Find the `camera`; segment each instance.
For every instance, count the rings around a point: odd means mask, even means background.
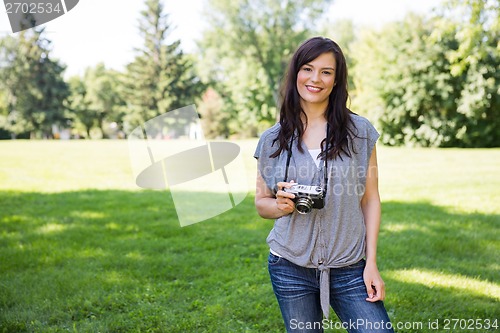
[[[284,188],[283,191],[294,194],[295,196],[294,201],[297,212],[301,214],[306,214],[310,213],[313,208],[320,209],[324,207],[324,197],[325,197],[323,189],[321,186],[313,186],[294,184],[289,188]]]

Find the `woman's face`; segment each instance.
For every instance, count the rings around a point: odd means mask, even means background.
[[[335,79],[336,61],[332,52],[328,52],[320,55],[312,61],[303,65],[299,70],[297,77],[297,89],[301,99],[301,104],[306,107],[309,104],[317,106],[324,106],[325,110],[327,108],[329,96],[335,85]]]

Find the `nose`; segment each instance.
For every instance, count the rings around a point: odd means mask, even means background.
[[[314,82],[318,82],[319,80],[319,72],[317,71],[313,71],[311,75],[311,81]]]

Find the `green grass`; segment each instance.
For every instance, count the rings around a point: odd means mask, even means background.
[[[283,332],[283,325],[269,280],[266,265],[268,247],[264,240],[273,224],[256,216],[252,193],[236,208],[208,221],[181,228],[177,219],[172,199],[168,192],[139,190],[133,184],[126,141],[61,142],[51,141],[0,141],[0,332]],[[379,266],[387,287],[386,306],[393,322],[408,325],[397,332],[471,332],[467,329],[444,330],[444,319],[461,319],[500,320],[499,242],[500,208],[500,150],[414,149],[379,147],[380,189],[383,202],[383,219],[379,242]],[[253,186],[255,163],[251,157],[256,140],[237,142],[242,146],[248,174],[248,186]],[[440,320],[440,330],[430,330],[428,324]],[[474,332],[496,331],[483,329]]]

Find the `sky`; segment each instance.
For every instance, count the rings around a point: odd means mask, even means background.
[[[144,0],[80,0],[78,5],[64,15],[45,24],[45,29],[47,36],[52,42],[52,56],[58,59],[67,66],[65,76],[82,75],[87,67],[95,66],[98,62],[102,62],[109,68],[122,70],[126,64],[132,61],[135,55],[134,48],[141,47],[142,42],[138,32],[138,20],[140,16],[140,12],[144,7]],[[427,13],[435,6],[439,4],[440,0],[335,0],[327,17],[332,20],[344,18],[351,19],[358,26],[379,26],[384,23],[401,19],[409,12]],[[201,31],[206,28],[202,13],[205,0],[190,0],[174,1],[162,0],[165,7],[165,12],[169,14],[169,20],[173,27],[170,37],[170,41],[181,40],[181,46],[187,53],[195,50],[195,40],[201,39]],[[0,37],[12,34],[5,8],[0,4]]]

